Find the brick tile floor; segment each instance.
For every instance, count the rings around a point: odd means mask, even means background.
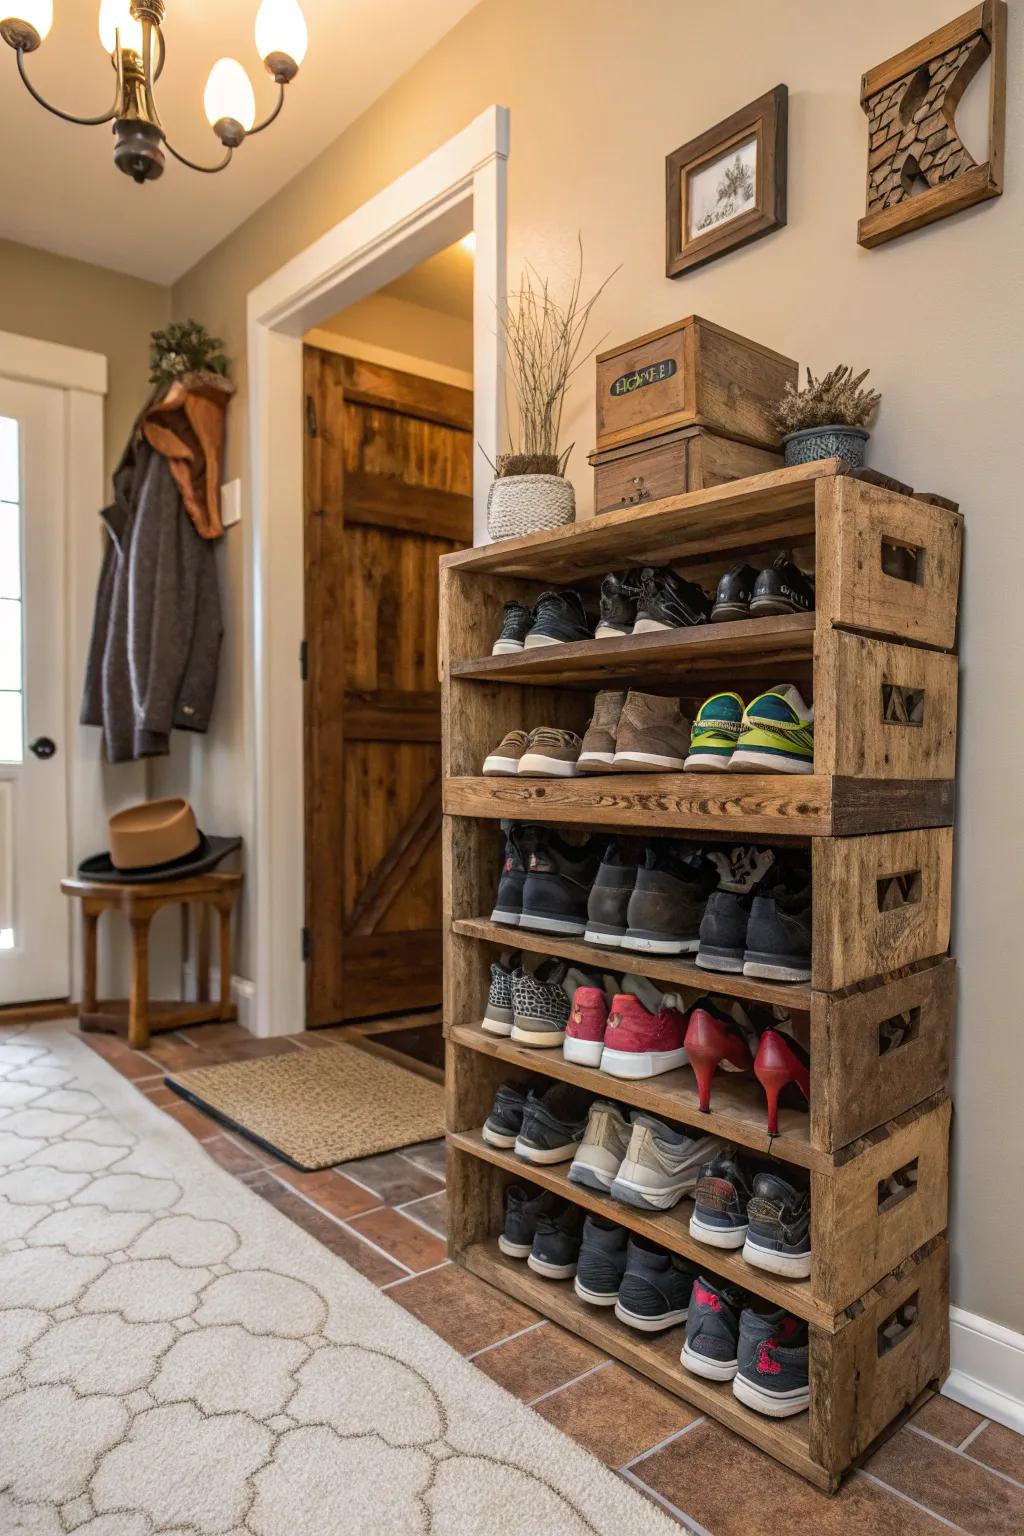
[[[312,1174],[299,1173],[179,1099],[163,1085],[164,1070],[324,1046],[323,1034],[303,1034],[276,1041],[255,1041],[239,1025],[210,1025],[159,1037],[144,1054],[109,1036],[81,1036],[104,1059],[199,1140],[205,1151],[225,1169],[381,1288],[491,1377],[601,1459],[688,1529],[710,1536],[806,1536],[940,1536],[951,1531],[972,1536],[1018,1536],[1024,1529],[1024,1438],[943,1397],[931,1400],[830,1498],[683,1402],[448,1261],[444,1250],[445,1150],[442,1142],[426,1143]]]

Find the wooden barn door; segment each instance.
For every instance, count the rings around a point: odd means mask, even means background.
[[[437,665],[438,556],[472,543],[472,394],[468,391],[308,347],[305,354],[306,428],[305,545],[306,683],[305,734],[307,1027],[435,1006],[441,999],[440,698]]]

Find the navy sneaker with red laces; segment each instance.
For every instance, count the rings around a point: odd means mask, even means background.
[[[738,1287],[714,1283],[701,1275],[694,1280],[686,1323],[686,1336],[681,1355],[682,1365],[693,1373],[710,1380],[721,1381],[731,1380],[735,1376],[738,1366],[739,1319],[746,1299],[745,1293]]]
[[[733,1391],[738,1400],[755,1411],[773,1418],[788,1417],[807,1410],[809,1405],[808,1344],[807,1324],[788,1314],[782,1308],[763,1316],[747,1308],[741,1315],[738,1348],[738,1369],[733,1381]]]

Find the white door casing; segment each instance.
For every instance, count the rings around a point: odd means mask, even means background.
[[[506,162],[509,151],[509,111],[491,106],[459,133],[295,257],[248,295],[247,357],[252,516],[244,520],[245,566],[252,571],[252,741],[254,832],[247,858],[247,902],[253,915],[254,1001],[248,1024],[260,1035],[294,1033],[305,1021],[304,970],[299,947],[304,908],[303,705],[297,652],[303,636],[303,509],[302,338],[306,332],[474,230],[474,539],[486,539],[486,495],[503,426],[501,326],[506,296]]]
[[[64,559],[65,555],[65,399],[63,391],[43,385],[0,379],[0,632],[0,1005],[67,997],[70,989],[69,918],[58,884],[67,869],[66,700]],[[57,748],[51,757],[34,755],[29,744],[49,738]]]

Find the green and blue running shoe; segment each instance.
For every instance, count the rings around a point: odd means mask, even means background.
[[[733,754],[743,728],[744,705],[742,700],[736,693],[724,692],[713,696],[702,704],[693,723],[689,751],[684,764],[684,770],[701,772],[727,770],[732,766]]]
[[[748,704],[743,715],[742,730],[728,766],[739,771],[756,772],[812,773],[814,752],[813,727],[813,709],[806,706],[797,688],[792,685],[781,685],[760,695]]]

